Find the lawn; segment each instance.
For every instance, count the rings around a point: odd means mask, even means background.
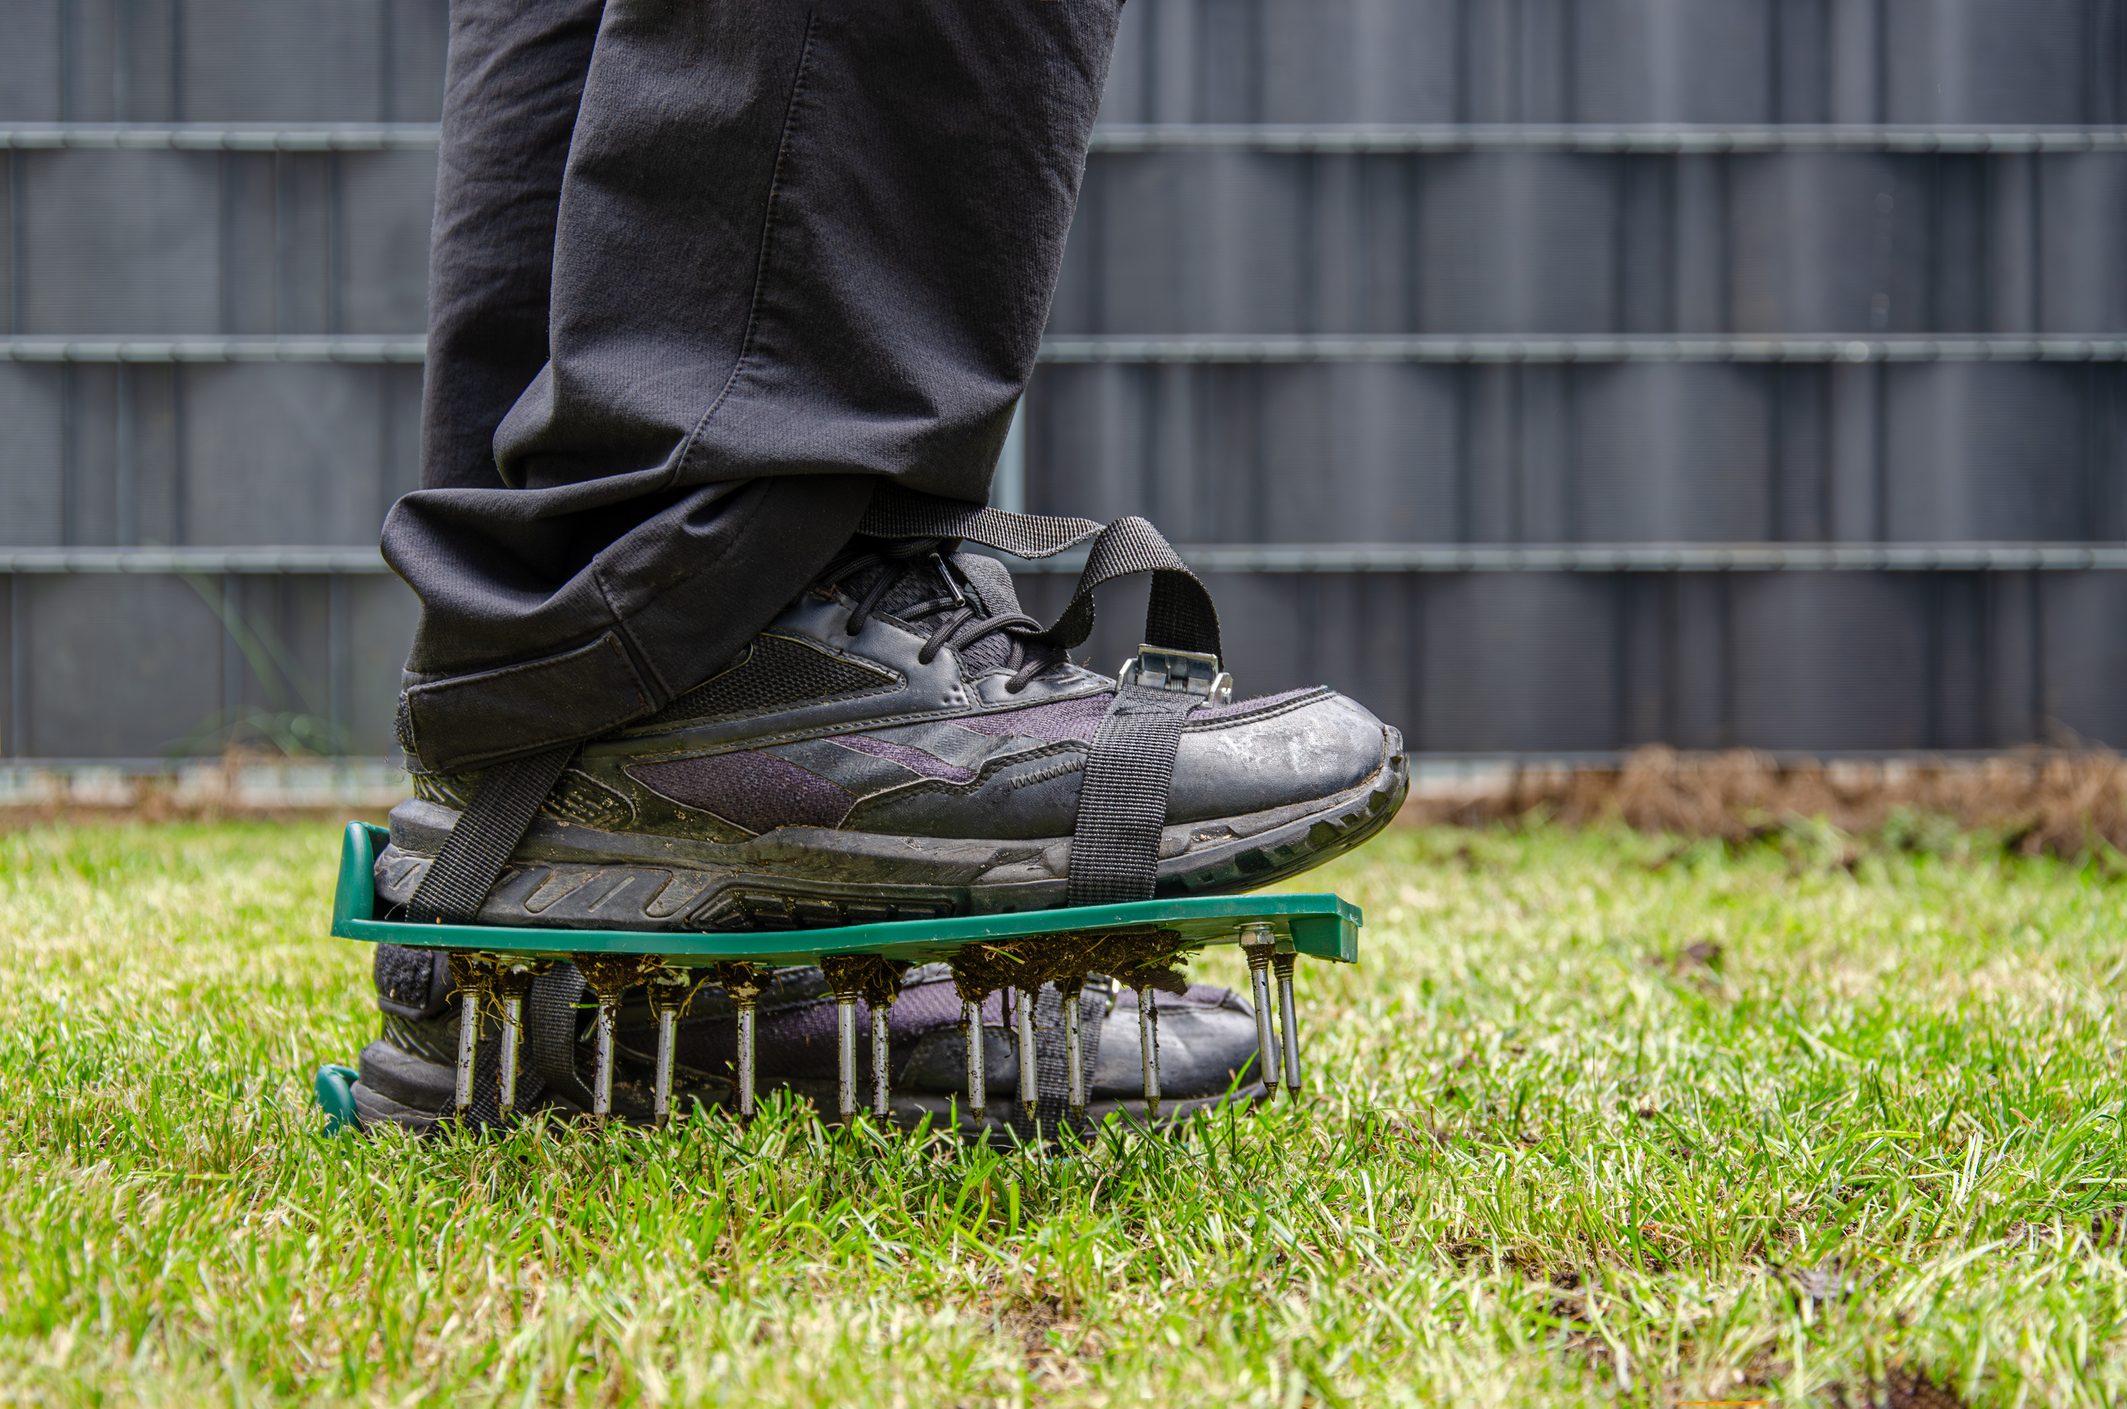
[[[337,829],[323,824],[43,827],[0,835],[0,1400],[71,1403],[692,1401],[782,1405],[1595,1403],[2112,1404],[2127,1399],[2127,1145],[2120,1132],[2127,884],[2108,863],[2005,859],[1987,845],[1925,832],[1927,850],[1860,847],[1810,828],[1734,849],[1597,830],[1399,831],[1319,876],[1366,907],[1361,966],[1302,970],[1313,1091],[1303,1104],[1202,1123],[1182,1139],[1112,1134],[1070,1160],[832,1133],[785,1109],[742,1131],[718,1118],[657,1137],[533,1127],[500,1141],[323,1138],[307,1090],[316,1063],[349,1058],[371,1031],[365,953],[323,934]],[[1240,966],[1223,955],[1200,967],[1231,983]]]

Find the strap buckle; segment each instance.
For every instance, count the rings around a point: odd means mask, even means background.
[[[1154,647],[1148,643],[1141,645],[1137,654],[1124,662],[1117,675],[1123,685],[1203,696],[1213,704],[1230,703],[1234,685],[1233,676],[1222,669],[1220,658],[1214,654]]]

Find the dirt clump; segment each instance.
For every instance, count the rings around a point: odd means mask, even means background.
[[[1911,850],[1938,849],[1960,833],[1987,833],[2015,854],[2080,857],[2097,850],[2127,850],[2127,760],[2104,750],[2030,750],[1978,759],[1790,760],[1750,751],[1697,754],[1656,747],[1639,750],[1612,767],[1517,767],[1502,779],[1456,791],[1415,796],[1404,812],[1405,821],[1473,825],[1544,817],[1569,825],[1621,823],[1640,831],[1737,843],[1779,836],[1799,822],[1814,822]]]
[[[1954,1390],[1941,1384],[1924,1372],[1902,1367],[1892,1367],[1880,1384],[1853,1386],[1842,1384],[1831,1387],[1829,1398],[1836,1409],[1968,1409],[1969,1402]]]

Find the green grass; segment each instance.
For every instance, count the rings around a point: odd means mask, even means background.
[[[0,837],[0,1398],[31,1402],[722,1402],[752,1404],[1671,1404],[1697,1398],[1863,1403],[1888,1373],[1919,1375],[1975,1404],[2116,1403],[2127,1397],[2127,1149],[2121,1134],[2123,885],[2108,869],[1985,854],[1842,853],[1805,832],[1736,853],[1611,834],[1400,832],[1320,876],[1366,906],[1363,965],[1302,970],[1314,1092],[1306,1106],[1200,1124],[1186,1140],[1115,1137],[1073,1161],[831,1135],[786,1110],[741,1133],[719,1120],[661,1138],[534,1128],[497,1142],[323,1139],[307,1091],[315,1064],[351,1056],[371,1030],[365,953],[323,934],[337,830],[332,826],[33,829]],[[1231,983],[1239,968],[1224,955],[1202,968]]]

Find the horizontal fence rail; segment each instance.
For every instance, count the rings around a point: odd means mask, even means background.
[[[1397,362],[1454,364],[1579,363],[1839,363],[2022,362],[2111,363],[2127,361],[2127,337],[1904,336],[1610,335],[1539,336],[1335,335],[1058,336],[1043,340],[1038,360],[1053,364],[1210,364]],[[425,359],[426,339],[418,336],[321,335],[285,337],[74,338],[0,337],[0,362],[116,364],[320,363],[417,364]]]
[[[1313,154],[1404,154],[1529,151],[1670,155],[1840,151],[1921,154],[2003,155],[2127,150],[2127,126],[1961,126],[1830,124],[1759,125],[1649,124],[1584,126],[1554,123],[1491,124],[1104,124],[1094,129],[1094,153],[1217,151]],[[438,143],[438,128],[429,124],[39,124],[0,126],[0,149],[26,151],[73,150],[162,150],[226,152],[351,152],[431,149]]]
[[[1960,572],[2127,572],[2127,544],[1913,543],[1769,544],[1765,543],[1465,544],[1368,543],[1183,545],[1178,550],[1189,563],[1205,571],[1264,573],[1441,573]],[[0,549],[0,574],[382,574],[390,569],[373,549],[277,546],[268,548],[162,547]],[[1013,564],[1018,571],[1040,574],[1076,574],[1085,563],[1082,553]]]

